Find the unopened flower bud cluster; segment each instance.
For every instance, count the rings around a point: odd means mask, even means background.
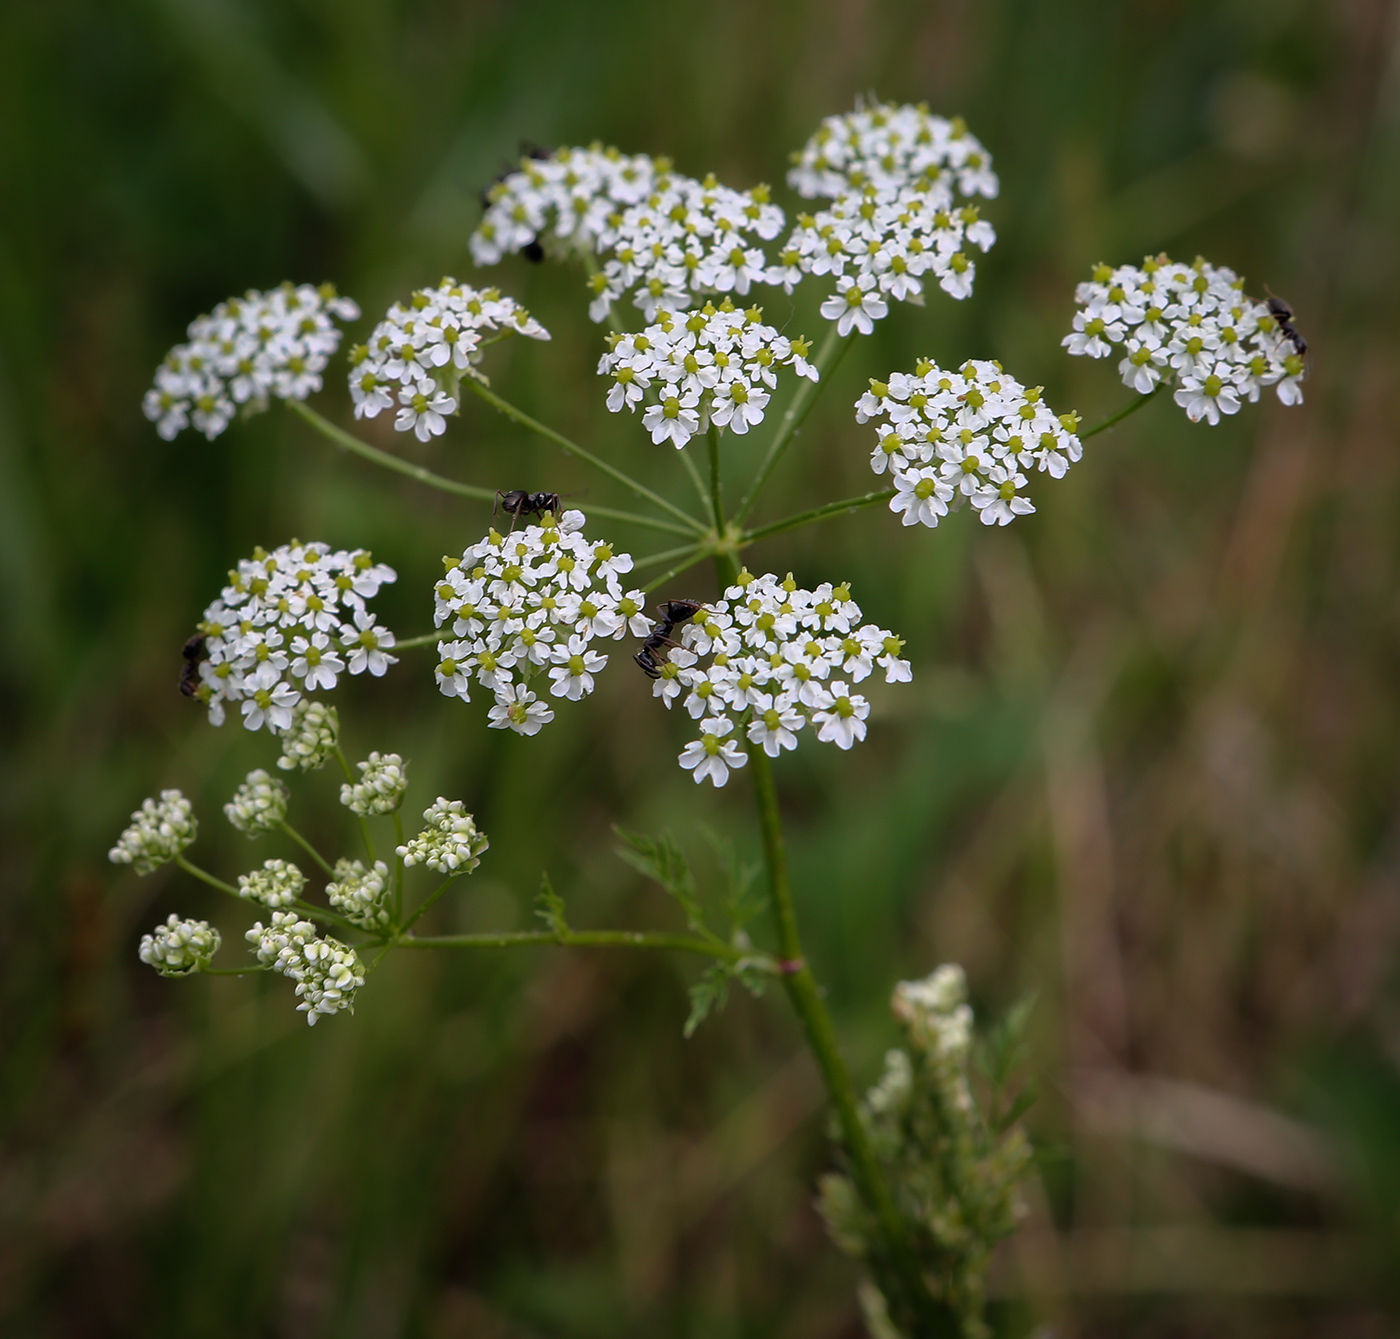
[[[153,933],[144,935],[139,946],[140,960],[153,968],[161,975],[171,977],[185,976],[207,967],[221,945],[221,935],[207,921],[182,918],[172,913],[164,924],[157,927]]]
[[[333,880],[325,886],[328,902],[356,925],[373,932],[388,928],[390,921],[390,913],[387,902],[390,884],[390,872],[384,861],[375,861],[372,868],[367,868],[362,861],[342,858],[335,863]]]
[[[337,296],[334,286],[285,285],[267,292],[249,291],[243,298],[231,298],[188,326],[189,343],[174,346],[158,370],[142,405],[147,418],[155,422],[159,435],[170,441],[185,427],[192,426],[211,440],[223,431],[241,407],[245,413],[265,408],[269,397],[302,400],[321,387],[321,373],[339,345],[341,332],[334,322],[357,319],[360,310],[353,301]]]
[[[489,725],[532,736],[553,717],[553,710],[527,686],[536,678],[547,677],[551,696],[576,701],[594,690],[594,676],[607,664],[607,656],[592,648],[596,640],[649,632],[642,591],[624,591],[619,577],[632,569],[632,557],[583,536],[584,513],[574,509],[503,535],[493,530],[458,559],[443,559],[448,569],[435,589],[435,625],[451,636],[438,643],[437,683],[444,695],[469,700],[472,679],[494,694],[496,704],[489,713]]]
[[[222,725],[227,704],[237,704],[247,729],[267,728],[277,733],[293,730],[294,713],[306,693],[334,688],[341,673],[382,675],[396,659],[386,653],[395,643],[394,633],[379,626],[365,605],[396,573],[363,550],[333,552],[327,544],[291,542],[269,553],[259,549],[230,573],[230,582],[207,610],[200,626],[208,658],[199,663],[201,683],[196,695],[208,704],[211,723]],[[297,765],[308,766],[321,747],[308,741],[334,734],[334,719],[301,715],[295,754],[285,755]]]
[[[299,899],[306,884],[305,874],[293,862],[278,858],[266,860],[261,869],[238,877],[238,891],[240,896],[273,909],[281,909],[292,905]]]
[[[111,862],[132,865],[137,875],[145,875],[173,859],[195,840],[197,825],[191,802],[177,789],[162,790],[158,799],[148,797],[131,816],[131,824],[121,833],[116,845],[108,852]]]
[[[727,783],[729,772],[748,763],[742,740],[746,736],[771,756],[797,747],[799,734],[810,725],[819,740],[846,749],[865,737],[869,702],[851,689],[879,667],[891,683],[910,680],[910,664],[901,658],[902,641],[883,628],[861,623],[861,611],[846,586],[821,585],[814,590],[799,589],[792,577],[755,576],[745,570],[719,601],[707,606],[680,630],[680,645],[669,649],[653,689],[668,707],[678,700],[698,723],[702,736],[685,747],[678,761],[698,782],[708,778],[717,788]]]
[[[258,922],[244,936],[253,948],[257,961],[296,982],[296,994],[302,1001],[296,1008],[306,1014],[308,1024],[314,1025],[320,1017],[353,1009],[355,991],[364,984],[364,967],[355,950],[331,937],[319,937],[312,922],[300,919],[293,911],[275,911],[268,926]]]
[[[277,764],[280,769],[309,771],[321,768],[333,753],[338,743],[338,713],[333,706],[318,700],[303,698],[292,709],[291,722],[281,737],[282,752]]]
[[[287,788],[262,768],[249,773],[231,801],[223,807],[230,824],[251,838],[276,829],[285,819],[289,797]]]
[[[462,802],[439,797],[423,814],[425,829],[395,850],[406,866],[424,865],[428,868],[444,874],[466,874],[477,867],[480,855],[490,846],[487,837],[477,829],[472,815],[466,813]]]
[[[349,383],[356,418],[374,418],[383,410],[396,410],[395,430],[413,431],[421,442],[446,431],[445,416],[457,412],[461,375],[481,359],[483,344],[515,333],[546,341],[550,333],[513,299],[492,288],[477,290],[448,276],[436,287],[415,292],[407,304],[394,303],[366,343],[351,349]]]
[[[1097,266],[1090,280],[1077,285],[1073,331],[1061,341],[1071,354],[1102,358],[1121,350],[1119,371],[1126,386],[1146,395],[1162,384],[1175,385],[1174,398],[1192,420],[1217,424],[1222,416],[1236,413],[1243,401],[1257,402],[1263,389],[1272,385],[1284,405],[1301,404],[1305,360],[1264,303],[1244,295],[1244,280],[1227,268],[1212,265],[1199,258],[1189,266],[1161,256],[1147,258],[1141,266]]]
[[[367,761],[357,763],[361,774],[359,781],[341,785],[340,802],[353,812],[362,816],[371,816],[391,813],[399,807],[407,786],[406,765],[400,754],[371,752]]]
[[[610,227],[609,218],[646,199],[658,174],[670,174],[670,161],[643,155],[624,155],[615,148],[596,145],[562,148],[546,155],[522,157],[519,170],[510,173],[487,189],[485,218],[468,241],[474,262],[483,266],[496,264],[503,256],[541,243],[549,250],[596,252],[600,235]]]
[[[640,332],[608,336],[609,351],[601,358],[597,371],[614,379],[606,404],[611,412],[636,408],[648,399],[642,422],[656,444],[669,442],[679,450],[710,422],[741,435],[762,421],[782,366],[815,381],[818,374],[808,360],[810,346],[804,339],[790,339],[762,320],[762,308],[738,309],[726,297],[717,308],[712,302],[693,312],[658,310],[655,322]]]
[[[1027,472],[1037,469],[1059,479],[1082,454],[1076,413],[1057,415],[1042,400],[1040,388],[1026,388],[994,362],[969,360],[957,373],[943,370],[929,360],[921,360],[913,374],[895,373],[885,382],[874,381],[856,405],[856,421],[877,423],[877,442],[870,460],[875,474],[890,473],[897,492],[888,505],[908,525],[936,526],[952,506],[964,500],[976,509],[983,524],[1005,524],[1036,509],[1020,492],[1028,484]]]

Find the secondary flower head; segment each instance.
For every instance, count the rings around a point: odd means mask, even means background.
[[[407,786],[406,765],[399,754],[372,752],[367,760],[357,764],[362,775],[358,782],[342,784],[340,795],[341,804],[363,816],[387,814],[399,808]]]
[[[326,895],[330,904],[358,926],[375,931],[387,928],[391,919],[388,904],[390,885],[389,869],[385,862],[377,861],[368,869],[361,861],[342,858],[336,862],[333,880],[326,885]]]
[[[504,536],[494,530],[456,559],[445,558],[446,573],[435,589],[435,624],[444,631],[436,677],[443,695],[469,700],[473,680],[494,694],[496,705],[490,713],[490,726],[532,736],[554,714],[528,686],[537,680],[553,697],[576,701],[594,690],[595,676],[607,665],[607,656],[594,649],[594,642],[650,631],[641,590],[625,591],[620,578],[633,567],[631,555],[615,552],[610,544],[585,538],[583,513],[572,509],[557,519],[547,512],[541,523],[518,528]]]
[[[172,913],[164,924],[157,927],[153,933],[144,935],[139,946],[139,960],[154,968],[161,976],[175,977],[186,976],[206,968],[221,946],[221,935],[207,921],[181,918]]]
[[[206,610],[199,628],[208,657],[199,663],[200,683],[195,695],[208,705],[211,723],[222,725],[227,704],[238,704],[246,728],[293,734],[279,766],[318,766],[334,742],[334,715],[297,710],[309,692],[334,688],[341,673],[383,675],[395,658],[387,652],[396,643],[393,632],[378,626],[366,603],[396,574],[364,550],[332,551],[327,544],[293,541],[268,553],[260,548],[231,572],[229,584]]]
[[[298,768],[304,771],[316,770],[323,766],[334,751],[338,741],[338,714],[333,706],[317,700],[303,698],[293,707],[291,723],[281,738],[283,754],[278,758],[278,765],[283,771]]]
[[[353,1011],[355,992],[365,983],[364,967],[354,949],[331,937],[319,937],[312,922],[300,919],[295,911],[274,911],[269,926],[258,921],[245,935],[259,962],[296,982],[296,994],[303,1001],[296,1008],[306,1014],[308,1024],[314,1025],[320,1017],[344,1010]]]
[[[655,322],[639,333],[611,334],[597,371],[614,379],[607,401],[609,410],[633,409],[647,401],[642,422],[656,443],[669,442],[679,449],[709,421],[740,436],[762,420],[780,369],[789,366],[799,375],[817,380],[817,370],[807,361],[811,346],[803,339],[790,339],[762,320],[762,308],[738,310],[727,297],[717,307],[710,302],[696,312],[657,310]]]
[[[1244,280],[1228,268],[1214,266],[1199,257],[1192,265],[1173,262],[1164,256],[1146,258],[1141,266],[1096,266],[1091,279],[1078,285],[1072,332],[1061,341],[1071,354],[1102,358],[1121,350],[1118,369],[1126,385],[1144,395],[1164,384],[1175,387],[1174,398],[1192,421],[1220,422],[1221,416],[1236,413],[1243,401],[1256,402],[1263,388],[1273,386],[1282,404],[1301,404],[1305,364],[1298,342],[1285,331],[1266,303],[1244,295]]]
[[[494,288],[478,290],[447,276],[438,287],[416,291],[407,304],[395,303],[372,333],[368,342],[351,349],[349,387],[357,417],[375,418],[384,409],[396,410],[394,426],[399,431],[413,431],[422,442],[445,431],[445,417],[458,409],[460,378],[479,362],[485,345],[514,334],[547,341],[550,333],[517,302]]]
[[[523,155],[518,170],[507,174],[486,190],[486,215],[468,242],[476,265],[495,265],[504,255],[540,245],[560,252],[581,251],[588,254],[597,249],[599,235],[609,226],[609,218],[646,199],[658,174],[669,174],[670,162],[645,155],[623,155],[619,150],[596,143],[590,146],[561,148],[551,153]]]
[[[139,809],[132,814],[130,823],[108,854],[112,862],[132,865],[138,875],[144,875],[172,860],[196,838],[197,824],[190,801],[177,789],[162,790],[158,799],[147,798]]]
[[[472,815],[465,813],[462,802],[439,797],[423,814],[425,828],[395,851],[407,866],[424,865],[430,869],[449,875],[470,873],[480,863],[479,856],[490,846],[487,837],[476,828]]]
[[[233,826],[251,838],[276,829],[285,819],[289,795],[286,787],[263,769],[257,769],[249,773],[231,801],[224,806],[224,812]]]
[[[910,680],[910,664],[901,658],[903,642],[885,629],[860,622],[861,611],[845,585],[824,584],[811,591],[798,587],[792,577],[755,576],[745,570],[719,601],[707,606],[679,631],[680,644],[667,652],[653,689],[668,707],[678,700],[698,723],[702,735],[683,750],[679,761],[698,781],[709,779],[716,787],[726,784],[729,771],[748,762],[740,741],[745,737],[772,757],[796,747],[800,733],[811,725],[818,740],[846,749],[865,737],[869,702],[852,688],[881,668],[888,683]]]
[[[337,295],[333,285],[285,285],[267,292],[250,291],[242,298],[232,298],[216,307],[211,315],[198,317],[188,328],[189,342],[174,347],[156,372],[153,386],[146,395],[142,409],[167,441],[190,424],[211,440],[221,433],[240,409],[246,414],[265,408],[269,397],[302,400],[321,387],[321,373],[339,345],[342,333],[334,321],[356,320],[360,312],[355,302]]]
[[[274,858],[266,860],[261,869],[238,877],[238,891],[240,896],[274,909],[280,909],[294,904],[301,895],[306,883],[305,874],[291,861]]]
[[[1026,388],[995,362],[971,360],[955,372],[945,371],[929,360],[920,360],[913,374],[893,373],[886,382],[871,381],[869,390],[856,404],[856,421],[876,423],[877,442],[870,460],[874,473],[889,473],[897,491],[889,506],[908,525],[936,526],[954,504],[970,503],[984,523],[1005,525],[1015,517],[1035,511],[1033,504],[1021,493],[1034,469],[1059,479],[1082,454],[1075,413],[1055,415],[1042,399],[1041,387]]]

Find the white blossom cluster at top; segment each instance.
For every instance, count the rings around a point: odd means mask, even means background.
[[[398,431],[413,431],[422,442],[445,431],[445,416],[457,412],[460,377],[482,358],[482,346],[506,335],[519,334],[538,340],[550,340],[550,333],[512,298],[493,288],[478,290],[446,276],[437,287],[415,291],[407,304],[395,302],[374,329],[367,343],[351,349],[349,387],[356,417],[374,418],[385,409],[397,410],[394,426]]]
[[[159,368],[143,403],[144,414],[155,423],[160,436],[169,440],[191,425],[211,440],[220,435],[241,407],[246,413],[265,408],[269,397],[302,400],[321,387],[321,373],[343,337],[335,322],[358,319],[359,308],[352,300],[338,296],[333,285],[284,285],[266,292],[253,291],[218,305],[211,314],[200,316],[188,326],[189,342],[173,347]]]
[[[650,632],[641,590],[624,591],[620,578],[634,566],[631,556],[583,536],[584,513],[572,510],[502,535],[494,530],[456,559],[443,559],[448,569],[435,589],[435,625],[444,630],[436,676],[442,693],[468,701],[473,678],[496,697],[488,718],[491,726],[531,736],[553,717],[553,709],[529,688],[531,681],[547,676],[550,695],[575,702],[594,690],[594,678],[609,658],[592,647],[593,641]]]
[[[1097,266],[1090,280],[1077,285],[1073,331],[1061,341],[1071,354],[1103,359],[1119,348],[1123,355],[1118,366],[1125,384],[1140,393],[1149,394],[1160,384],[1175,385],[1174,398],[1192,421],[1219,422],[1221,415],[1235,414],[1244,400],[1256,403],[1263,388],[1273,386],[1284,405],[1301,404],[1305,361],[1264,303],[1244,295],[1244,280],[1228,268],[1214,266],[1199,258],[1191,266],[1162,257],[1148,258],[1141,265]]]
[[[699,724],[700,738],[688,744],[678,759],[698,783],[707,778],[717,787],[726,784],[730,771],[748,763],[740,738],[745,736],[773,756],[797,746],[799,732],[812,725],[818,739],[846,749],[865,737],[869,702],[850,688],[881,668],[888,682],[906,682],[912,677],[908,662],[900,658],[903,642],[886,630],[861,622],[861,611],[845,585],[800,589],[792,577],[756,576],[744,570],[719,601],[709,604],[679,631],[679,645],[668,648],[653,689],[668,707],[678,700]]]
[[[953,505],[964,499],[978,512],[982,523],[1006,525],[1016,516],[1034,512],[1034,505],[1021,493],[1033,468],[1059,479],[1082,454],[1074,412],[1058,416],[1042,401],[1040,388],[1026,388],[995,362],[971,360],[956,372],[945,371],[929,360],[920,360],[913,374],[893,373],[886,382],[873,381],[856,405],[857,422],[876,421],[878,440],[871,457],[871,469],[879,475],[889,471],[897,491],[889,506],[908,525],[936,526]]]
[[[241,560],[218,598],[207,608],[199,628],[208,657],[199,664],[200,684],[196,695],[208,705],[211,723],[222,725],[227,704],[237,704],[247,728],[285,732],[292,727],[294,710],[308,692],[333,689],[341,673],[383,675],[395,658],[387,654],[396,639],[365,606],[384,584],[397,579],[393,569],[374,562],[367,550],[332,551],[328,544],[293,541],[268,553],[259,547],[252,558]]]
[[[606,404],[611,412],[636,408],[646,398],[650,400],[642,422],[656,444],[669,441],[679,450],[710,421],[741,436],[762,420],[781,367],[790,366],[798,375],[817,380],[817,370],[807,361],[811,346],[805,340],[788,338],[762,320],[762,308],[739,309],[726,297],[717,308],[712,302],[695,312],[657,311],[655,322],[638,333],[608,335],[608,351],[601,359],[597,371],[614,379]]]

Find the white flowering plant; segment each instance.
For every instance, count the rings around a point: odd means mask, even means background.
[[[353,435],[307,404],[357,307],[328,287],[290,286],[228,302],[197,322],[159,370],[144,409],[166,438],[189,426],[212,440],[271,397],[340,447],[437,490],[493,507],[483,535],[420,581],[435,630],[401,640],[369,608],[396,573],[366,552],[295,540],[239,561],[184,648],[182,687],[219,727],[230,715],[278,740],[280,772],[315,772],[335,760],[363,851],[329,858],[288,822],[291,790],[265,768],[252,771],[224,811],[246,837],[290,840],[308,869],[278,855],[227,883],[186,856],[198,833],[191,804],[176,789],[144,802],[110,854],[142,875],[168,863],[265,913],[246,933],[252,965],[216,968],[221,936],[206,922],[171,917],[141,942],[140,957],[164,975],[272,971],[290,978],[308,1023],[348,1010],[386,952],[542,945],[688,951],[710,962],[693,989],[687,1036],[738,981],[755,992],[781,982],[828,1088],[840,1170],[824,1182],[821,1205],[837,1241],[869,1269],[861,1301],[876,1336],[980,1335],[989,1252],[1015,1225],[1028,1146],[1001,1094],[1010,1074],[980,1089],[971,1077],[972,1021],[959,968],[898,988],[894,1008],[909,1041],[862,1104],[798,932],[773,762],[808,739],[849,751],[872,730],[869,684],[904,685],[915,673],[898,633],[867,621],[839,572],[812,584],[745,565],[750,548],[799,528],[882,503],[907,527],[934,527],[959,507],[998,527],[1034,515],[1033,495],[1082,460],[1084,443],[1170,387],[1189,420],[1214,425],[1271,386],[1285,406],[1301,403],[1306,347],[1285,303],[1250,299],[1233,271],[1204,262],[1101,266],[1076,291],[1067,352],[1119,361],[1134,401],[1092,428],[989,357],[945,368],[924,357],[871,382],[853,406],[853,434],[886,486],[755,525],[750,516],[844,353],[900,303],[969,299],[995,231],[980,209],[1000,191],[989,153],[960,120],[872,101],[826,121],[794,157],[787,184],[814,207],[791,222],[766,186],[738,189],[681,174],[670,161],[594,146],[531,154],[491,187],[468,250],[481,267],[518,252],[580,266],[592,320],[609,326],[599,353],[600,399],[674,459],[683,502],[656,490],[499,396],[486,372],[493,343],[550,334],[510,295],[449,277],[394,304],[348,357],[347,388],[354,419],[385,418],[423,442],[442,435],[471,395],[628,490],[647,510],[564,508],[558,495],[447,479]],[[536,931],[431,935],[418,928],[433,904],[482,860],[489,843],[461,802],[438,796],[410,836],[401,817],[411,766],[399,753],[374,752],[353,767],[341,747],[338,709],[325,700],[346,676],[385,677],[409,652],[432,647],[437,659],[417,669],[458,705],[487,698],[486,726],[533,738],[562,710],[580,710],[627,640],[655,698],[694,723],[677,763],[697,784],[723,788],[738,774],[752,786],[766,874],[766,899],[731,859],[719,930],[677,845],[621,829],[623,856],[677,899],[687,924],[681,933],[575,928],[545,876]],[[759,299],[815,283],[825,334],[815,342],[772,322]],[[713,563],[720,593],[713,599],[649,598],[701,561]],[[669,548],[633,556],[593,528],[614,520],[674,538]],[[725,477],[724,435],[752,443],[745,481]],[[765,945],[749,929],[765,901],[774,923]]]

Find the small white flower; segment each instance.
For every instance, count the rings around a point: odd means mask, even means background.
[[[390,813],[399,807],[407,787],[406,765],[399,754],[371,752],[368,759],[357,764],[362,776],[358,782],[342,784],[339,801],[353,812],[362,816],[372,816]]]
[[[844,682],[833,682],[826,693],[827,706],[813,713],[813,721],[818,727],[818,739],[824,742],[833,742],[843,750],[849,749],[853,743],[864,739],[866,734],[865,722],[869,712],[868,700],[857,694],[850,694]]]
[[[384,861],[377,861],[368,869],[361,861],[342,858],[336,862],[333,880],[327,883],[325,891],[330,904],[358,926],[373,931],[381,931],[388,928],[392,917],[388,903],[390,888],[390,871]]]
[[[109,852],[111,862],[132,865],[137,874],[144,875],[172,860],[195,840],[197,824],[190,801],[177,789],[162,790],[158,800],[149,798],[131,816],[132,821]]]
[[[839,335],[845,336],[854,329],[861,334],[872,334],[875,320],[883,318],[888,312],[888,305],[880,295],[874,277],[870,275],[844,276],[838,280],[836,292],[821,305],[821,314],[828,319],[836,320]]]
[[[249,773],[231,801],[224,806],[224,812],[233,826],[251,838],[276,829],[285,819],[289,795],[286,787],[263,769],[257,769]]]
[[[731,770],[736,770],[746,765],[748,758],[736,741],[721,738],[733,729],[733,722],[724,717],[709,717],[701,722],[701,738],[686,745],[679,758],[681,767],[691,771],[696,784],[708,778],[717,789],[726,785]]]
[[[463,803],[439,797],[423,814],[425,828],[407,843],[396,849],[405,866],[424,865],[443,874],[463,874],[471,872],[479,863],[479,856],[490,846],[487,837],[477,829],[471,815],[465,813]]]
[[[497,689],[496,703],[488,713],[488,723],[491,728],[508,728],[521,735],[530,736],[537,734],[542,727],[553,719],[553,710],[522,685],[509,685]]]
[[[238,891],[240,896],[275,909],[280,909],[294,904],[300,897],[306,882],[305,875],[293,862],[274,858],[265,861],[261,869],[238,877]]]
[[[162,976],[175,977],[185,976],[206,969],[221,945],[221,935],[206,921],[180,918],[172,913],[164,924],[142,938],[139,949],[140,960],[153,968]]]

